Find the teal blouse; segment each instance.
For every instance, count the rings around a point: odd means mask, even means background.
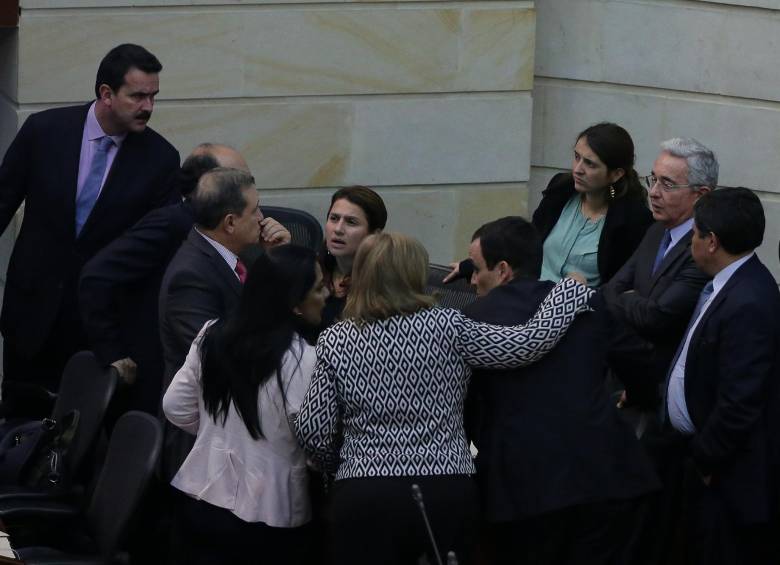
[[[581,273],[587,280],[588,286],[593,287],[599,286],[600,282],[597,260],[598,246],[604,223],[604,216],[595,221],[590,220],[582,214],[580,204],[580,194],[575,194],[567,203],[554,227],[544,242],[543,251],[543,261],[541,279],[557,282],[568,273],[574,271]]]

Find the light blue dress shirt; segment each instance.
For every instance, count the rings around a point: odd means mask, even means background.
[[[672,369],[667,388],[667,407],[671,425],[678,431],[687,435],[692,435],[697,431],[689,415],[685,398],[685,367],[691,338],[702,317],[719,292],[725,285],[737,269],[756,254],[752,253],[739,259],[717,273],[713,279],[713,291],[708,300],[704,304],[696,319],[690,325],[683,339],[683,347]]]

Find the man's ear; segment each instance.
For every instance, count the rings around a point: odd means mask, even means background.
[[[235,214],[229,213],[224,217],[220,223],[219,227],[226,233],[231,234],[234,232],[236,219]]]
[[[498,272],[500,284],[504,284],[510,281],[514,276],[512,267],[508,263],[507,261],[503,260],[496,265],[496,269]]]
[[[707,245],[707,251],[712,254],[722,247],[721,246],[718,236],[710,231],[709,235],[710,239]]]
[[[111,107],[113,93],[112,89],[107,84],[103,83],[98,88],[98,92],[100,100],[107,105]]]

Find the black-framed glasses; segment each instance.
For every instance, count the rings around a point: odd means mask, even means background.
[[[685,184],[674,184],[669,181],[664,179],[659,179],[654,173],[643,177],[647,189],[650,190],[658,183],[665,192],[669,192],[684,188],[691,188],[699,185]]]

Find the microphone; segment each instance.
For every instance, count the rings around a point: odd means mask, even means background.
[[[428,518],[424,503],[422,492],[419,486],[416,483],[411,485],[412,496],[419,508],[426,526],[429,539],[433,547],[436,559],[438,565],[443,565],[439,551]],[[453,551],[448,554],[448,565],[457,565],[457,561],[453,564],[450,563],[450,555],[454,555]]]

